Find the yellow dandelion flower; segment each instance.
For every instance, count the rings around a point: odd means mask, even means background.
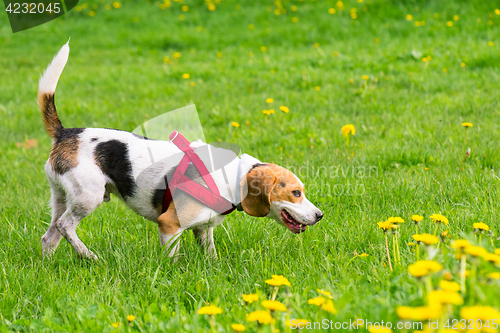
[[[500,9],[495,9],[495,11],[494,11],[496,15],[500,15]]]
[[[136,317],[132,315],[128,315],[127,318],[128,321],[131,322],[135,320],[136,318]]]
[[[275,112],[275,110],[273,109],[269,109],[269,113],[272,114],[276,113]]]
[[[349,83],[353,84],[354,82],[355,81],[351,78],[349,81]]]
[[[261,324],[271,324],[273,321],[273,319],[269,312],[265,311],[255,311],[247,315],[247,318],[246,316],[247,321],[257,321]]]
[[[209,3],[208,8],[210,11],[214,11],[216,8],[214,4],[210,4]]]
[[[432,307],[428,306],[416,307],[400,306],[396,310],[398,317],[404,320],[409,320],[422,321],[432,319],[437,319],[441,317],[442,310],[438,307]]]
[[[291,8],[292,11],[297,11],[298,7],[296,5],[292,5]]]
[[[452,292],[458,292],[460,289],[460,284],[456,282],[442,280],[439,282],[439,286],[443,291]]]
[[[495,272],[487,274],[487,276],[488,278],[497,280],[500,279],[500,272]]]
[[[265,282],[270,285],[276,286],[287,285],[285,286],[289,286],[291,285],[287,278],[281,275],[272,275],[272,279],[266,280]]]
[[[267,98],[266,101],[266,103],[270,103],[269,104],[274,102],[274,99],[272,98]]]
[[[113,7],[117,9],[120,8],[121,8],[122,4],[121,6],[121,3],[117,2],[113,2]]]
[[[190,78],[190,74],[186,73],[181,76],[185,79],[189,79]]]
[[[462,122],[462,126],[466,128],[473,127],[473,124],[468,122],[464,122],[463,124]]]
[[[379,228],[383,230],[384,231],[386,231],[392,229],[392,223],[388,221],[384,221],[386,222],[379,222],[377,223],[378,227]]]
[[[362,79],[364,80],[368,80],[369,78],[369,76],[367,75],[362,75]]]
[[[451,21],[447,21],[446,24],[447,27],[452,27],[453,26],[453,22]]]
[[[459,18],[459,16],[458,15],[454,15],[453,18],[453,20],[457,21]]]
[[[440,305],[445,304],[462,305],[463,303],[463,299],[458,292],[454,291],[435,290],[430,292],[427,296],[427,300],[429,305]]]
[[[263,52],[265,52],[267,49],[267,47],[265,46],[261,46],[260,50]]]
[[[349,134],[355,135],[355,129],[354,125],[350,124],[346,125],[344,125],[341,129],[343,136],[347,138]],[[379,225],[380,227],[380,224]]]
[[[489,226],[484,223],[474,223],[473,226],[474,229],[482,230],[487,231],[489,231]]]
[[[416,245],[414,242],[408,242],[408,246],[412,247]]]
[[[105,7],[106,10],[110,10],[111,8],[112,7],[108,4],[106,4]]]
[[[367,253],[363,253],[358,256],[360,257],[365,257],[369,256]]]
[[[495,254],[500,255],[500,247],[499,249],[495,249],[494,252]]]
[[[233,121],[231,124],[232,126],[236,128],[240,127],[240,124],[237,122]]]
[[[443,269],[442,265],[435,261],[425,260],[420,260],[415,263],[409,266],[408,269],[409,274],[416,277],[422,277],[427,275],[431,273],[434,273],[439,271]]]
[[[315,48],[317,48],[321,45],[318,43],[314,43],[313,46]]]
[[[176,59],[181,57],[181,53],[180,52],[176,52],[173,54],[173,58]]]
[[[191,81],[193,82],[190,82],[190,86],[193,87],[195,86],[195,82]]]
[[[336,13],[336,9],[334,8],[329,8],[328,13],[331,14],[335,14]]]
[[[120,326],[121,322],[114,322],[116,323],[112,323],[111,326],[115,328],[118,328]]]
[[[308,304],[310,304],[320,306],[326,302],[326,298],[321,296],[320,296],[308,300]]]
[[[490,262],[494,264],[496,263],[496,264],[500,265],[500,256],[492,253],[487,253],[483,255],[483,259],[486,261]]]
[[[314,91],[320,91],[321,89],[321,87],[320,86],[316,86],[314,89],[316,90]]]
[[[500,312],[492,307],[488,306],[463,306],[460,311],[460,318],[468,320],[474,320],[475,323],[478,319],[483,321],[481,322],[485,322],[488,320],[500,320]]]
[[[466,240],[460,239],[459,240],[455,240],[452,244],[451,247],[457,250],[463,250],[468,247],[471,246],[470,242]]]
[[[413,16],[411,14],[407,14],[409,15],[406,15],[406,19],[409,21],[413,20]]]
[[[296,23],[300,20],[296,17],[292,17],[292,22],[294,23]]]
[[[443,68],[443,72],[446,73],[448,72],[447,68]]]
[[[201,308],[198,310],[198,314],[203,315],[201,314],[214,315],[220,314],[223,312],[221,308],[216,306],[210,305],[211,306],[206,306]]]
[[[286,306],[282,303],[278,301],[275,301],[268,300],[261,302],[262,306],[263,306],[271,311],[279,311],[286,312],[287,310]]]
[[[257,294],[242,294],[242,297],[245,302],[249,303],[253,303],[254,301],[258,301],[258,297],[259,298]]]
[[[379,43],[380,41],[380,39],[379,38],[375,38],[375,43]]]
[[[325,303],[321,305],[321,309],[330,313],[335,314],[337,313],[337,311],[334,306],[333,303],[333,301],[329,299]]]
[[[466,65],[463,61],[461,64],[461,67],[466,67]]]
[[[219,58],[222,58],[223,54],[220,52],[219,52],[215,55]]]
[[[465,252],[473,257],[481,257],[487,254],[487,250],[482,247],[478,246],[472,246],[472,245],[465,248]]]
[[[331,299],[332,297],[332,293],[327,291],[325,291],[321,289],[316,289],[317,292],[325,296],[326,297]]]
[[[336,57],[339,56],[339,52],[336,51],[332,54]]]
[[[439,238],[433,235],[429,234],[422,234],[420,235],[420,239],[419,241],[427,245],[433,245],[438,243],[439,242]]]
[[[89,16],[94,17],[96,14],[96,12],[92,10],[92,11],[89,12]]]
[[[490,46],[494,46],[494,42],[493,41],[489,41],[488,44]]]
[[[440,214],[434,214],[429,217],[433,220],[434,223],[443,223],[447,225],[449,224],[449,223],[448,219],[444,216]]]
[[[286,113],[289,113],[289,108],[285,106],[280,106],[280,110]]]
[[[390,217],[386,220],[394,224],[400,223],[404,223],[404,220],[400,217]]]
[[[422,221],[424,217],[419,215],[412,215],[412,221],[416,223],[417,224]]]
[[[231,324],[231,328],[236,332],[242,332],[246,330],[246,326],[241,324]]]

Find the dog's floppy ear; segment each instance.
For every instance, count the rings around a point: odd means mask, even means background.
[[[241,205],[244,211],[249,215],[259,217],[265,216],[269,213],[271,204],[270,197],[272,191],[278,179],[268,167],[264,166],[258,166],[249,171],[245,177],[243,177],[240,183],[240,193],[242,200]]]

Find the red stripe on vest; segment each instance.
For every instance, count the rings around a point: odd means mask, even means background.
[[[181,160],[167,186],[164,197],[163,206],[163,212],[166,212],[171,203],[177,189],[179,189],[183,191],[218,213],[224,215],[231,213],[236,207],[226,199],[222,197],[214,181],[205,165],[199,157],[190,146],[190,142],[177,131],[173,131],[169,138],[181,151],[185,154]],[[201,185],[188,178],[184,175],[191,161],[203,178],[208,188]]]

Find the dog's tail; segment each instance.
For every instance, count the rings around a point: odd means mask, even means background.
[[[45,127],[51,138],[56,139],[59,135],[63,128],[62,124],[58,116],[55,105],[54,96],[56,87],[60,76],[67,62],[69,55],[69,40],[61,49],[49,65],[40,79],[38,90],[38,104],[41,111]]]

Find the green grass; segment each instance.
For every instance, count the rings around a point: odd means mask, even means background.
[[[346,9],[329,14],[336,1],[281,1],[288,13],[276,16],[274,1],[233,2],[223,1],[211,12],[203,1],[173,2],[170,8],[161,10],[159,3],[124,2],[119,9],[104,10],[105,1],[88,3],[90,7],[27,31],[12,34],[6,15],[0,14],[0,127],[2,138],[0,148],[0,331],[56,331],[95,332],[115,330],[110,323],[124,321],[129,313],[137,317],[132,326],[121,326],[120,331],[210,331],[208,320],[195,312],[206,302],[221,306],[225,312],[217,317],[217,330],[231,332],[230,323],[246,323],[245,316],[255,306],[245,307],[240,294],[261,291],[263,300],[270,291],[263,282],[273,274],[284,274],[291,282],[290,296],[282,292],[277,297],[289,306],[291,318],[328,319],[341,322],[356,318],[397,322],[396,306],[424,304],[419,285],[407,272],[407,266],[415,261],[415,255],[407,245],[414,231],[409,218],[416,213],[427,216],[421,231],[434,232],[428,216],[438,212],[448,217],[451,238],[471,237],[473,222],[486,222],[498,238],[500,201],[498,157],[500,65],[500,18],[489,1],[345,1]],[[308,196],[324,213],[323,221],[297,237],[267,218],[256,219],[235,211],[214,231],[219,261],[210,260],[200,252],[190,232],[182,237],[181,258],[176,264],[161,254],[156,225],[134,214],[115,198],[100,207],[80,224],[77,234],[101,259],[96,263],[81,260],[64,239],[53,258],[42,260],[40,239],[50,224],[49,191],[43,168],[51,146],[36,105],[37,82],[41,72],[70,36],[71,54],[58,86],[56,106],[65,127],[106,127],[131,131],[145,120],[192,103],[196,104],[207,140],[235,142],[246,152],[264,161],[274,162],[297,172],[306,185]],[[384,238],[376,223],[390,216],[401,216],[407,221],[400,229],[401,264],[391,274],[386,263]],[[477,283],[475,296],[466,295],[464,303],[500,306],[497,285]],[[330,315],[307,303],[307,299],[316,296],[316,287],[331,291],[338,315]],[[357,131],[347,148],[339,129],[346,124],[354,124]],[[453,257],[445,252],[438,259],[457,278]],[[15,144],[35,138],[40,146],[28,150]],[[182,56],[166,65],[163,58],[177,53]],[[474,124],[467,134],[460,124],[466,121]],[[349,9],[357,8],[358,19],[351,19]],[[467,162],[462,162],[468,147],[473,152]],[[262,109],[276,109],[276,113],[266,117]],[[369,258],[353,258],[355,253],[369,253]],[[97,5],[95,18],[88,15],[91,6]],[[281,104],[290,108],[288,115],[278,110]],[[283,333],[285,315],[276,324]],[[270,106],[264,101],[271,96],[276,101]],[[189,12],[181,12],[181,5],[189,5]],[[414,21],[425,21],[425,26],[416,27]],[[182,73],[190,73],[191,79],[182,79]],[[232,120],[242,125],[233,129]],[[432,56],[426,64],[420,58]]]

